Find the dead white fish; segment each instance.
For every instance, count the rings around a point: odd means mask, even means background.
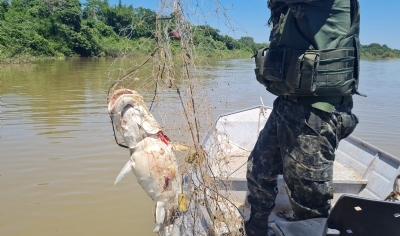
[[[159,233],[169,235],[164,231],[169,229],[172,223],[178,204],[178,196],[181,192],[181,178],[175,156],[173,150],[183,151],[189,148],[179,143],[170,142],[169,138],[164,134],[158,123],[148,109],[143,100],[142,96],[135,91],[126,89],[120,89],[113,94],[108,105],[108,112],[112,116],[116,128],[123,138],[130,150],[130,158],[118,175],[114,184],[118,182],[127,174],[132,171],[135,175],[139,183],[145,191],[156,203],[155,219],[156,223],[154,231]]]

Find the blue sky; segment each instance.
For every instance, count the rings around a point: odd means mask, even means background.
[[[206,20],[212,27],[220,29],[221,34],[227,34],[237,39],[243,36],[252,36],[256,42],[268,42],[269,33],[270,29],[266,26],[270,13],[267,7],[267,0],[219,0],[220,4],[224,6],[227,10],[226,12],[235,31],[233,31],[226,27],[224,23],[224,18],[221,14],[218,18],[208,14]],[[400,0],[394,0],[376,1],[374,0],[360,0],[361,10],[361,31],[360,36],[361,44],[366,45],[372,43],[376,43],[385,44],[392,48],[400,49]],[[122,4],[133,5],[135,8],[140,6],[157,11],[159,0],[122,0]],[[183,2],[192,2],[202,4],[216,3],[216,0],[184,0]],[[110,5],[118,4],[118,0],[109,0]],[[203,9],[207,9],[206,4]],[[171,2],[174,0],[168,0]]]

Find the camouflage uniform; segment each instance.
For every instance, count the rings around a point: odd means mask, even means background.
[[[335,111],[330,113],[305,105],[286,100],[284,96],[279,96],[274,102],[273,110],[264,128],[261,132],[255,146],[248,159],[247,168],[247,176],[249,193],[248,200],[252,207],[252,215],[260,219],[266,219],[275,206],[275,200],[277,193],[277,174],[283,174],[289,198],[295,215],[297,219],[305,219],[319,217],[327,217],[333,195],[332,176],[336,149],[340,140],[350,135],[355,128],[358,121],[357,117],[350,112],[354,102],[350,101],[343,104],[335,105]]]
[[[275,199],[277,195],[277,174],[283,174],[287,191],[295,215],[298,220],[320,217],[328,217],[331,199],[333,198],[333,188],[332,179],[335,154],[339,141],[352,133],[358,122],[357,117],[351,113],[353,103],[350,95],[346,95],[340,103],[341,95],[331,95],[337,99],[310,95],[305,99],[298,99],[294,96],[290,97],[280,96],[275,100],[273,110],[264,128],[260,133],[258,140],[248,160],[247,176],[249,193],[248,200],[252,207],[250,220],[246,222],[245,228],[247,235],[265,235],[268,230],[268,217],[275,205]],[[359,20],[358,1],[336,0],[268,0],[268,6],[271,10],[271,16],[268,23],[272,25],[270,51],[279,48],[314,50],[335,49],[345,45],[352,47],[358,44]],[[266,75],[272,76],[266,83],[267,90],[276,95],[281,94],[279,85],[281,72],[273,74],[270,69]],[[286,66],[273,64],[271,68],[286,68]],[[357,78],[356,74],[358,66],[357,61],[354,71],[353,78]],[[281,61],[276,58],[270,61],[274,63]],[[293,23],[292,18],[296,19],[297,25]],[[294,17],[289,19],[289,12]],[[349,39],[350,35],[355,40]],[[262,71],[263,77],[266,71]],[[356,42],[347,44],[345,42]]]

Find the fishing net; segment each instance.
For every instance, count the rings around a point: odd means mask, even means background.
[[[163,143],[170,146],[176,143],[182,144],[171,148],[174,152],[150,153],[157,163],[148,168],[149,175],[144,177],[159,180],[161,192],[171,191],[175,196],[164,201],[167,207],[159,212],[156,206],[155,214],[163,218],[163,224],[154,231],[163,235],[240,235],[243,228],[244,216],[241,203],[237,203],[231,194],[232,186],[227,177],[236,170],[228,166],[230,154],[220,141],[222,136],[228,144],[230,139],[222,133],[206,133],[213,128],[215,99],[222,103],[223,99],[210,96],[216,87],[209,85],[213,77],[212,72],[208,71],[211,56],[224,46],[213,40],[214,29],[206,26],[210,21],[218,22],[229,30],[241,28],[232,25],[227,13],[228,8],[220,4],[218,0],[203,1],[163,0],[158,3],[158,11],[151,24],[142,14],[134,15],[135,27],[129,27],[120,34],[126,37],[126,46],[120,57],[114,61],[109,70],[110,86],[108,93],[109,110],[116,141],[121,147],[130,147],[132,152],[136,152],[134,145],[149,137],[153,137],[154,143]],[[139,29],[149,31],[149,37],[132,42],[130,38],[142,23],[147,26]],[[138,120],[127,117],[140,114],[148,114]],[[130,144],[128,136],[141,136]],[[147,56],[136,58],[137,52],[144,52]],[[204,138],[207,138],[209,145],[204,146]],[[142,185],[145,191],[158,191],[153,189],[147,189]],[[125,96],[126,100],[120,99]]]

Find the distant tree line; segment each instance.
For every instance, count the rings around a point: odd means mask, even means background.
[[[361,57],[365,59],[375,59],[394,58],[400,58],[400,50],[396,49],[392,49],[390,48],[385,44],[381,45],[377,43],[372,43],[368,45],[361,45],[360,54],[361,52]]]
[[[135,55],[147,54],[154,49],[156,40],[149,40],[155,37],[157,12],[141,7],[135,8],[131,5],[122,4],[121,0],[118,5],[110,6],[108,0],[87,0],[83,6],[79,0],[0,0],[0,62],[11,58],[81,56],[85,57],[98,56],[118,56],[126,47],[128,42],[132,48],[136,46]],[[197,53],[210,57],[216,57],[247,56],[251,55],[259,49],[268,45],[254,42],[253,37],[243,37],[237,40],[227,35],[221,35],[219,30],[206,25],[193,26],[192,26],[194,45],[198,48]],[[400,57],[400,50],[393,50],[384,45],[373,44],[361,47],[361,55],[365,58],[389,58]],[[171,44],[178,51],[179,43]]]
[[[122,4],[120,0],[118,5],[110,6],[108,0],[87,0],[83,6],[79,0],[0,0],[0,60],[18,57],[47,57],[80,56],[86,57],[95,56],[118,56],[126,48],[127,41],[131,46],[141,45],[137,54],[145,54],[154,48],[155,40],[147,40],[156,37],[152,34],[156,29],[156,12],[142,7],[135,8],[131,5]],[[207,50],[197,50],[207,56],[226,56],[233,51],[240,51],[251,55],[255,50],[267,45],[255,43],[252,37],[244,37],[238,40],[226,35],[220,35],[220,31],[209,26],[193,26],[194,44],[199,47],[207,47]]]

